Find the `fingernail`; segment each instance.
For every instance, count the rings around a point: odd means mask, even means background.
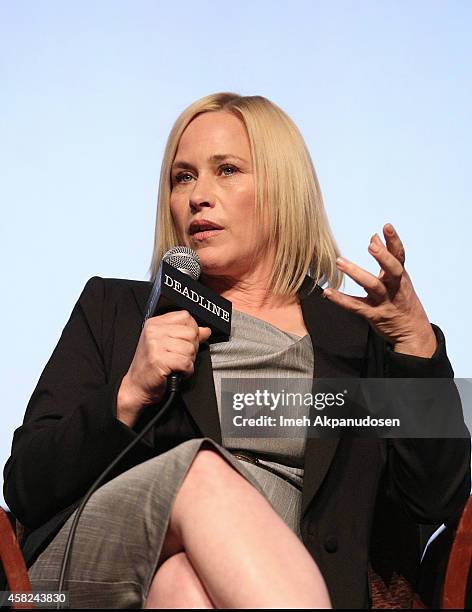
[[[336,260],[336,264],[341,266],[345,264],[346,262],[342,257],[338,257]]]
[[[322,297],[325,298],[329,297],[331,294],[331,293],[329,289],[325,289],[323,292]]]
[[[379,245],[372,241],[371,242],[368,247],[371,251],[375,252],[379,251]]]
[[[395,230],[394,229],[392,225],[393,224],[387,224],[385,228],[386,233],[390,234],[388,235],[393,235]]]

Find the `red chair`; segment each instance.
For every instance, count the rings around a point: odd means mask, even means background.
[[[468,578],[472,565],[472,497],[470,497],[464,509],[457,527],[452,547],[449,556],[444,585],[442,598],[441,607],[445,609],[465,609],[466,593]]]
[[[5,574],[10,592],[18,592],[31,593],[32,589],[24,559],[16,537],[9,519],[5,511],[0,506],[0,558]],[[13,603],[11,607],[14,609],[30,609],[34,608],[33,603]]]

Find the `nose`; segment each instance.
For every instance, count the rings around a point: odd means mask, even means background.
[[[215,204],[214,196],[210,185],[210,181],[204,181],[201,176],[195,181],[194,186],[189,198],[189,205],[192,212],[194,213],[206,207],[213,208]]]

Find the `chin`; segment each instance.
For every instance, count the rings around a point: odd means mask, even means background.
[[[196,245],[194,241],[190,246],[199,256],[202,267],[213,266],[218,265],[223,259],[225,255],[224,250],[220,247],[216,247],[212,245],[197,244]]]
[[[211,276],[231,276],[231,273],[235,271],[235,263],[238,262],[231,259],[226,252],[225,254],[216,250],[212,253],[213,249],[203,249],[197,250],[200,260],[201,270],[204,275]]]
[[[199,252],[201,269],[202,273],[206,275],[224,275],[228,268],[227,264],[218,257],[201,257]]]

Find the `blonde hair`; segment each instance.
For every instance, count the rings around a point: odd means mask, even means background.
[[[235,93],[224,92],[209,95],[194,102],[180,114],[173,126],[166,145],[160,176],[154,247],[150,268],[151,282],[155,280],[162,257],[167,250],[179,244],[170,209],[171,181],[171,167],[175,157],[181,135],[192,120],[202,113],[224,111],[234,115],[244,123],[249,138],[253,167],[255,187],[255,211],[257,223],[263,219],[267,210],[269,231],[269,240],[260,245],[259,252],[263,252],[275,244],[275,260],[269,280],[269,287],[274,294],[294,296],[308,273],[319,284],[338,288],[342,282],[343,275],[336,267],[335,261],[339,251],[329,226],[315,169],[303,138],[296,125],[284,111],[264,96],[242,96]]]

